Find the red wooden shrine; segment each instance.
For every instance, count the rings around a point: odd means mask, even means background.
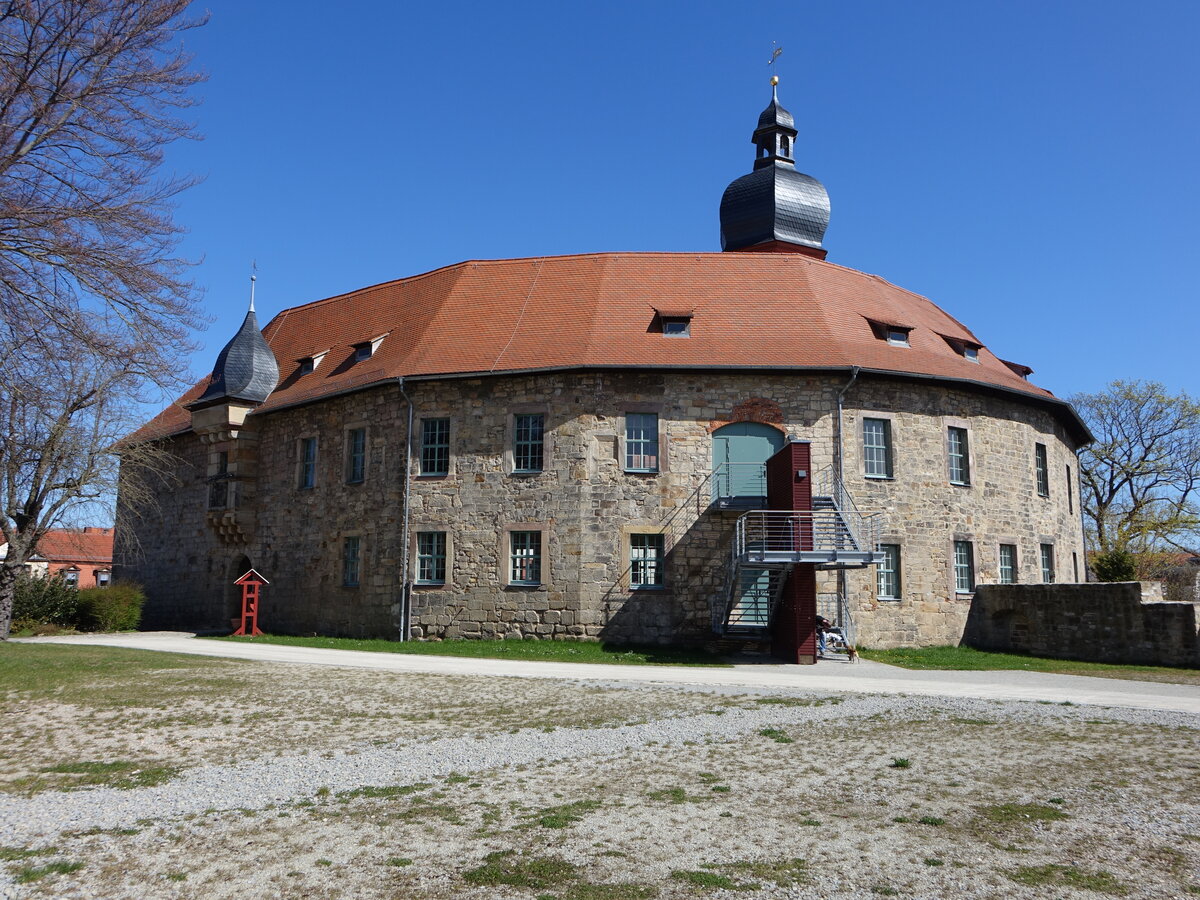
[[[242,609],[240,626],[232,634],[244,636],[255,636],[264,633],[258,628],[259,608],[263,586],[270,583],[252,568],[233,583],[242,587]]]

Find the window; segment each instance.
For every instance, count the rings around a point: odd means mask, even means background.
[[[1072,552],[1072,559],[1073,581],[1077,583],[1079,582],[1078,554],[1076,552]]]
[[[1055,572],[1054,549],[1053,544],[1041,544],[1040,546],[1042,577],[1043,583],[1055,583]]]
[[[216,509],[223,509],[229,506],[230,483],[229,478],[229,454],[226,450],[218,452],[217,472],[209,480],[209,508]]]
[[[346,483],[360,483],[364,481],[365,475],[366,445],[366,428],[351,428],[347,432]]]
[[[300,448],[299,489],[310,489],[315,486],[317,445],[317,437],[307,437],[300,440]]]
[[[954,484],[970,485],[970,468],[967,429],[953,426],[948,428],[949,481]]]
[[[444,584],[446,579],[446,532],[417,532],[417,584]]]
[[[909,347],[908,331],[895,328],[889,328],[886,332],[886,340],[890,345]]]
[[[654,588],[663,586],[664,535],[660,534],[630,534],[630,585],[634,588]]]
[[[342,582],[344,586],[351,587],[358,586],[360,581],[360,536],[345,537],[343,545],[342,572]]]
[[[1071,516],[1074,512],[1074,506],[1073,502],[1074,490],[1071,465],[1065,466],[1066,476],[1066,491],[1068,502],[1068,511]]]
[[[999,548],[999,584],[1017,584],[1017,549],[1015,545],[1001,544]]]
[[[514,446],[513,450],[514,472],[539,472],[543,470],[544,442],[544,414],[519,414],[514,417]]]
[[[971,593],[975,590],[973,548],[970,541],[954,541],[954,570],[955,592],[960,593]]]
[[[74,587],[78,587],[79,575],[78,570],[73,570],[69,569],[64,571],[63,575],[64,581],[68,586]]]
[[[627,471],[642,472],[659,472],[658,457],[658,417],[656,413],[626,413],[625,467]]]
[[[106,570],[98,570],[95,574],[96,583],[98,587],[108,587],[111,581],[111,572]]]
[[[900,546],[893,544],[881,544],[879,549],[883,556],[883,561],[877,564],[877,599],[901,599],[901,591]]]
[[[890,478],[893,474],[891,436],[891,424],[888,420],[867,418],[863,422],[864,460],[866,477]]]
[[[1049,484],[1047,452],[1045,444],[1035,443],[1035,460],[1037,491],[1039,496],[1044,497],[1049,497]]]
[[[420,470],[422,475],[447,475],[449,471],[450,447],[450,420],[446,418],[422,419]]]
[[[314,361],[312,357],[307,357],[300,360],[298,375],[302,376],[308,374],[314,371]]]
[[[542,534],[538,531],[512,531],[510,535],[510,572],[509,583],[517,585],[535,585],[541,583],[541,545]]]
[[[690,337],[690,319],[684,318],[663,318],[662,323],[663,335],[669,337]]]
[[[962,356],[969,361],[975,362],[979,361],[978,351],[977,347],[967,345],[963,347]]]

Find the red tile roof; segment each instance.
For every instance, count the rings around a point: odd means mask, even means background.
[[[85,532],[65,529],[49,531],[39,540],[36,551],[36,556],[52,562],[97,563],[111,565],[113,556],[113,529],[90,529]]]
[[[546,369],[619,367],[692,368],[848,369],[948,378],[1021,393],[1060,406],[1051,393],[1026,381],[988,350],[966,327],[925,298],[871,275],[799,254],[737,252],[733,253],[615,253],[467,262],[281,311],[262,331],[282,368],[280,384],[261,408],[262,412],[398,377],[480,374]],[[135,435],[140,439],[176,433],[189,428],[189,415],[182,405],[198,397],[208,383],[207,377]],[[692,310],[691,337],[667,340],[651,325],[658,309]],[[910,347],[896,347],[875,337],[870,321],[910,327]],[[387,333],[372,358],[354,363],[354,346]],[[300,376],[299,360],[327,347],[330,351],[314,372]],[[976,363],[962,358],[944,338],[982,346]]]

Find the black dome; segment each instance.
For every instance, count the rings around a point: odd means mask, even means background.
[[[247,401],[258,404],[264,402],[278,384],[279,372],[277,360],[260,332],[254,310],[250,309],[236,336],[222,349],[217,359],[209,386],[194,405],[210,405],[228,399]]]

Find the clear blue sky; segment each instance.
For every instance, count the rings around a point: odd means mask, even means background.
[[[1189,2],[672,3],[420,3],[212,0],[210,23],[186,38],[209,77],[193,117],[206,140],[172,148],[169,166],[207,179],[180,199],[178,213],[213,322],[191,367],[204,375],[244,315],[250,260],[259,262],[258,307],[263,321],[283,308],[468,259],[623,250],[719,251],[718,205],[724,186],[752,165],[751,130],[770,97],[767,62],[773,40],[782,45],[780,98],[797,119],[797,168],[824,181],[832,201],[829,260],[878,275],[927,296],[968,325],[999,356],[1033,366],[1033,380],[1062,396],[1099,389],[1115,378],[1146,378],[1199,395],[1196,265],[1200,240],[1199,3]]]

